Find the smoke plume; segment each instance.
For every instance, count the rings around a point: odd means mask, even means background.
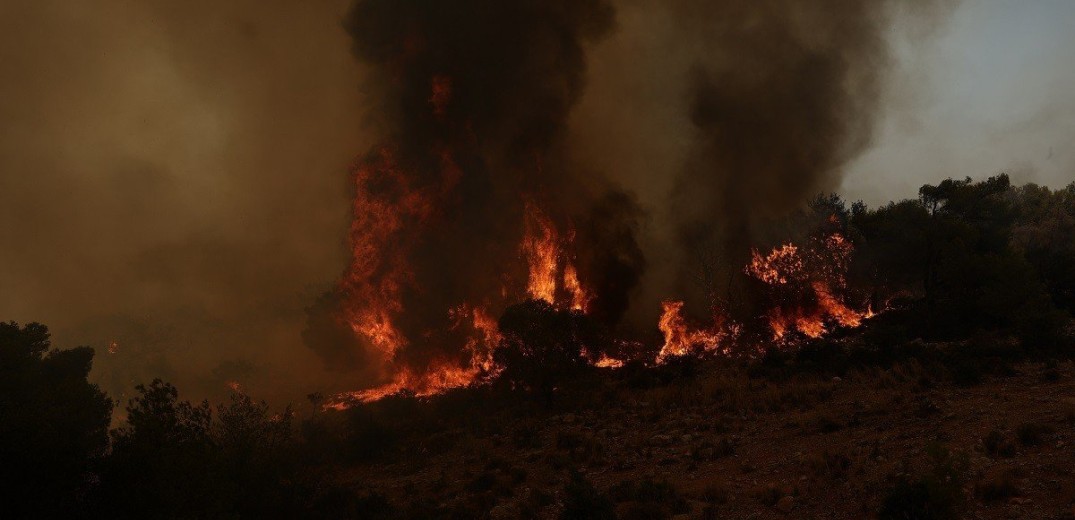
[[[459,342],[442,334],[456,329],[461,306],[475,306],[498,315],[505,305],[525,299],[528,271],[519,246],[525,235],[545,235],[544,241],[578,245],[580,250],[567,252],[573,265],[564,278],[591,280],[600,288],[592,302],[596,314],[613,324],[626,309],[627,295],[639,278],[643,264],[633,232],[640,218],[633,198],[616,190],[603,176],[570,159],[567,127],[569,115],[584,90],[587,47],[613,30],[613,8],[605,0],[499,1],[359,0],[344,23],[352,37],[355,57],[371,71],[365,87],[377,110],[369,114],[369,124],[381,131],[381,141],[356,168],[355,221],[350,235],[355,259],[339,288],[311,310],[306,342],[335,368],[368,367],[367,358],[348,354],[355,347],[346,328],[357,328],[366,349],[390,363],[423,366],[458,356]],[[533,236],[531,247],[542,247]]]
[[[845,166],[871,144],[875,123],[884,106],[888,75],[892,61],[889,43],[895,17],[913,27],[934,27],[952,2],[927,0],[901,3],[878,0],[849,0],[819,3],[786,0],[734,1],[675,0],[661,3],[626,0],[618,3],[619,32],[592,52],[591,88],[572,118],[573,134],[581,155],[635,193],[652,218],[640,240],[651,266],[630,315],[636,321],[650,320],[662,298],[702,299],[699,285],[713,282],[704,272],[717,263],[733,270],[749,259],[750,248],[788,239],[774,222],[801,207],[812,196],[838,187]]]

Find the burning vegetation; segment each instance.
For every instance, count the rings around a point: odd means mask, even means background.
[[[0,472],[16,517],[203,518],[666,518],[687,513],[746,517],[763,507],[801,516],[860,516],[871,508],[885,518],[909,518],[931,510],[952,518],[960,515],[968,465],[959,456],[902,442],[919,435],[978,443],[990,457],[1034,456],[1034,477],[1070,476],[1070,470],[1043,470],[1043,463],[1072,455],[1048,422],[1075,425],[1075,414],[1056,398],[1073,390],[1075,278],[1075,187],[1012,186],[1008,175],[925,184],[915,198],[874,208],[823,194],[843,165],[868,143],[887,51],[883,38],[890,1],[845,0],[838,10],[798,1],[730,2],[671,0],[658,7],[691,65],[687,71],[682,162],[650,175],[674,178],[653,208],[605,172],[596,171],[573,141],[569,123],[585,86],[588,50],[616,28],[610,0],[356,0],[344,24],[365,74],[376,143],[352,165],[348,263],[337,281],[308,308],[302,341],[333,370],[343,371],[353,384],[310,394],[301,421],[289,406],[278,413],[247,395],[258,390],[241,369],[215,379],[231,391],[231,404],[180,402],[177,388],[159,379],[133,388],[122,426],[109,430],[114,402],[88,380],[94,349],[52,350],[46,327],[0,322],[0,408]],[[988,431],[990,405],[1025,415],[1018,450],[1000,430],[977,437],[964,424]],[[1016,477],[1000,475],[973,488],[983,497],[1021,499]],[[1019,372],[1018,386],[936,396],[951,386],[969,387]],[[1056,509],[1073,504],[1056,487],[1026,490]],[[122,359],[138,349],[122,336],[105,346],[105,360]],[[758,483],[758,467],[769,477],[793,476],[794,482]],[[903,461],[928,452],[930,468]],[[652,480],[657,472],[694,490]],[[773,447],[795,446],[795,457]]]
[[[819,189],[848,152],[844,137],[867,134],[855,121],[868,120],[879,75],[872,63],[886,52],[879,39],[885,6],[854,0],[839,17],[817,16],[814,8],[769,13],[751,32],[724,21],[757,15],[750,7],[704,7],[687,0],[668,7],[686,35],[699,31],[717,47],[737,48],[744,41],[780,41],[798,49],[809,32],[811,52],[781,52],[760,61],[730,55],[727,62],[700,57],[691,89],[692,150],[669,201],[675,208],[676,247],[681,253],[717,242],[727,289],[711,277],[698,289],[678,283],[642,297],[638,287],[648,267],[638,238],[646,215],[635,198],[605,174],[593,171],[572,147],[567,124],[585,83],[587,49],[614,29],[614,9],[608,0],[529,0],[508,3],[473,0],[443,3],[414,0],[359,0],[346,21],[356,56],[370,72],[366,87],[376,106],[369,125],[382,129],[381,140],[354,168],[350,266],[338,284],[312,307],[303,339],[333,370],[353,371],[359,390],[339,394],[329,405],[339,407],[401,393],[423,397],[495,380],[506,368],[496,356],[513,342],[498,320],[511,307],[533,301],[596,323],[611,340],[582,346],[583,362],[612,369],[630,362],[658,365],[688,354],[755,356],[774,345],[788,348],[840,328],[855,328],[874,313],[867,299],[849,289],[846,279],[854,247],[838,214],[824,215],[821,225],[787,234],[767,253],[761,231],[800,207],[810,190]],[[756,149],[764,141],[787,151],[778,155]],[[685,252],[676,266],[686,273],[693,260]],[[698,21],[718,25],[720,32],[701,30]],[[753,74],[727,74],[739,64]],[[821,122],[823,132],[798,131]],[[713,73],[734,81],[712,81]],[[745,113],[768,115],[750,120]]]

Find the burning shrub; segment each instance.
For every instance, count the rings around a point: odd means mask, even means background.
[[[509,307],[499,321],[502,344],[495,354],[494,359],[503,369],[500,375],[500,383],[514,389],[525,389],[550,398],[555,388],[588,371],[590,367],[585,355],[607,351],[609,339],[600,325],[579,312],[558,309],[548,302],[541,300],[530,300],[524,303]]]

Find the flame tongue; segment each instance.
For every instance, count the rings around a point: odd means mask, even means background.
[[[673,357],[680,357],[690,354],[693,349],[700,349],[705,352],[718,352],[725,346],[725,342],[733,338],[737,332],[734,327],[726,330],[722,329],[724,319],[718,316],[714,316],[714,325],[708,329],[692,329],[688,324],[686,318],[681,314],[685,303],[681,301],[666,301],[662,303],[663,311],[658,327],[664,335],[664,343],[657,357],[657,362],[662,363]]]
[[[399,361],[397,353],[409,343],[394,322],[404,310],[400,300],[403,287],[411,281],[406,266],[408,234],[404,222],[419,226],[428,216],[434,195],[410,190],[406,174],[397,167],[388,151],[382,151],[379,161],[356,172],[357,194],[352,235],[354,260],[342,287],[347,294],[346,319],[356,335],[366,338],[380,354],[386,370],[390,373],[390,381],[379,387],[337,395],[329,406],[345,408],[349,402],[367,402],[406,392],[422,398],[449,390],[488,381],[501,372],[492,357],[501,340],[496,321],[484,306],[475,306],[465,303],[447,310],[452,331],[466,329],[464,344],[458,350],[466,356],[458,361],[436,359],[419,368]],[[520,246],[528,267],[527,294],[530,298],[543,300],[562,308],[585,312],[590,298],[569,255],[574,233],[561,234],[551,219],[536,205],[529,203],[526,207],[523,238]],[[372,195],[368,187],[375,182],[388,187],[395,198]],[[621,366],[622,361],[603,356],[594,363],[608,367]]]
[[[848,268],[852,247],[840,233],[834,233],[823,238],[812,241],[809,247],[802,249],[792,244],[786,244],[774,249],[764,257],[756,250],[752,252],[752,262],[744,269],[748,275],[770,286],[778,301],[789,299],[796,304],[790,308],[774,307],[768,314],[769,324],[775,340],[786,340],[788,332],[795,330],[809,338],[819,338],[825,334],[829,322],[845,327],[858,327],[865,318],[872,315],[871,311],[856,311],[835,296],[846,289],[845,274]],[[813,304],[802,305],[802,294],[811,297]]]
[[[405,338],[395,324],[395,319],[404,311],[401,301],[401,292],[407,281],[408,240],[414,232],[414,223],[423,219],[430,211],[428,196],[412,188],[409,177],[398,166],[391,150],[383,147],[374,160],[356,170],[354,176],[356,193],[353,204],[353,219],[351,227],[352,263],[342,283],[342,290],[346,294],[345,309],[346,319],[356,334],[367,339],[381,354],[382,360],[391,360],[397,351],[406,344]]]
[[[570,233],[563,239],[552,220],[533,203],[526,203],[525,234],[521,247],[529,268],[527,290],[530,298],[545,301],[551,304],[586,313],[591,298],[579,279],[577,270],[568,255],[568,250],[574,243],[574,233]]]

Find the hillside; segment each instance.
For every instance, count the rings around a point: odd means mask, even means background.
[[[622,518],[860,518],[912,510],[916,503],[932,509],[912,518],[1075,518],[1075,445],[1075,368],[1070,361],[1049,367],[1042,363],[1020,363],[977,384],[957,385],[914,361],[887,369],[858,370],[842,378],[798,375],[784,381],[749,378],[742,368],[705,366],[666,385],[641,390],[607,387],[603,401],[572,409],[485,421],[478,427],[461,426],[430,436],[404,438],[390,460],[356,465],[342,472],[341,480],[359,493],[382,495],[388,502],[367,512],[421,516],[515,518],[553,518],[579,510],[575,518],[597,517],[605,499]]]

